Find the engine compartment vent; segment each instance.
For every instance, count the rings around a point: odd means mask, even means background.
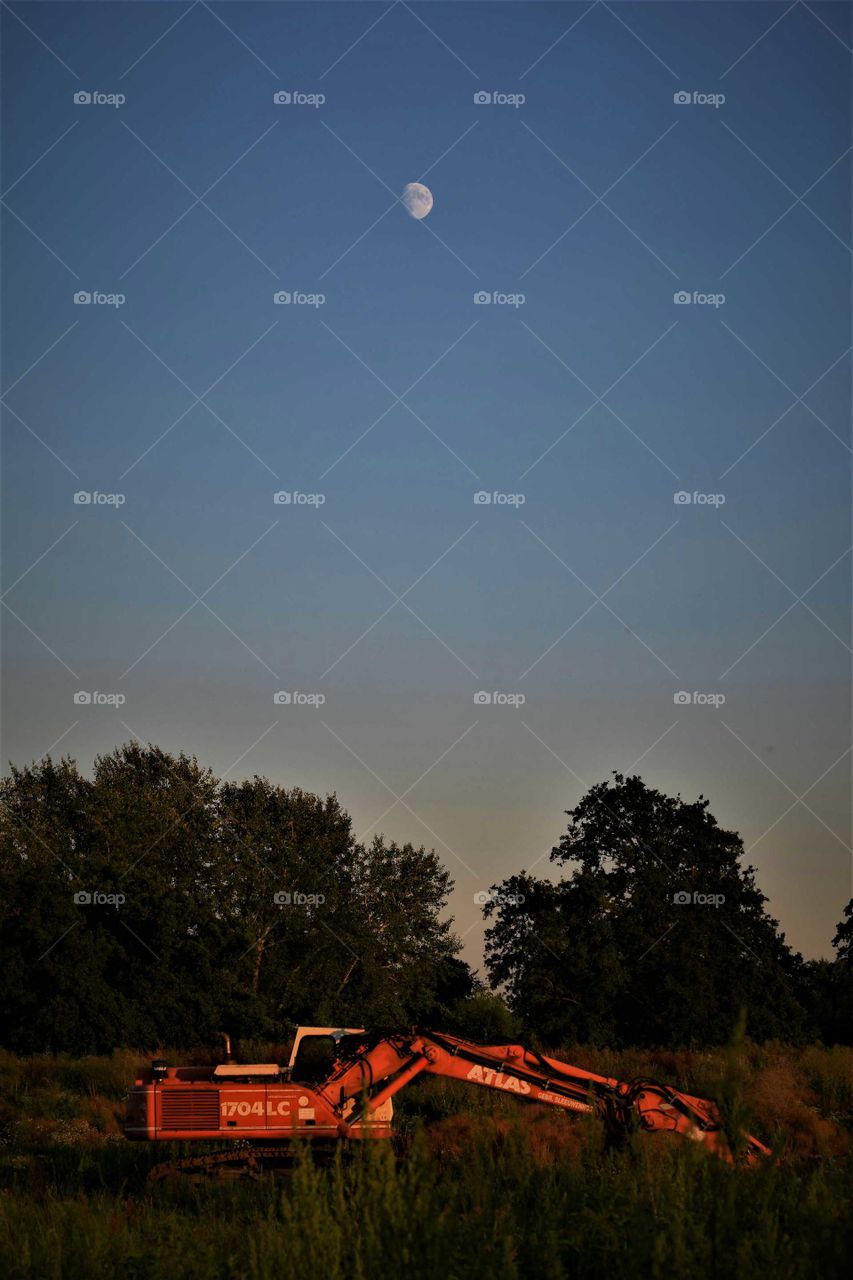
[[[198,1129],[218,1130],[220,1126],[219,1090],[186,1088],[184,1089],[163,1089],[160,1093],[161,1115],[161,1129],[168,1130]]]

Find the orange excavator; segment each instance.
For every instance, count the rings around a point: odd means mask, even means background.
[[[215,1066],[170,1066],[163,1060],[154,1060],[149,1071],[135,1081],[129,1097],[124,1135],[133,1141],[227,1142],[225,1149],[158,1167],[164,1171],[237,1171],[278,1164],[297,1138],[334,1145],[339,1140],[392,1137],[393,1096],[421,1073],[456,1079],[572,1113],[598,1113],[616,1136],[634,1127],[644,1130],[676,1133],[700,1143],[731,1164],[736,1160],[715,1104],[644,1077],[626,1083],[578,1068],[517,1044],[483,1045],[449,1034],[419,1029],[407,1034],[348,1028],[300,1027],[288,1063],[235,1063],[226,1035],[226,1061]],[[738,1157],[751,1164],[771,1151],[753,1136],[743,1135]]]

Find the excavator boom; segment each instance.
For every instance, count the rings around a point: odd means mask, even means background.
[[[615,1129],[627,1129],[633,1124],[650,1131],[676,1132],[700,1142],[729,1161],[732,1157],[716,1105],[653,1080],[641,1079],[626,1083],[583,1070],[519,1045],[482,1045],[451,1035],[427,1031],[408,1036],[384,1036],[369,1044],[335,1072],[322,1090],[328,1098],[361,1099],[361,1104],[341,1127],[345,1137],[350,1125],[369,1118],[375,1106],[381,1106],[420,1072],[461,1080],[507,1093],[524,1100],[576,1112],[597,1112]],[[744,1140],[747,1160],[770,1154],[769,1149],[748,1134]]]

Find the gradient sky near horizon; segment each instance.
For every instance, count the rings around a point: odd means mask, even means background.
[[[131,736],[195,754],[218,771],[337,793],[359,833],[435,845],[457,881],[451,910],[474,965],[483,947],[478,893],[521,866],[549,874],[548,854],[585,789],[620,769],[690,799],[703,792],[721,824],[740,830],[774,916],[806,956],[825,955],[850,892],[850,155],[851,7],[835,3],[397,3],[29,3],[4,5],[4,764],[67,752],[83,766]],[[434,192],[433,213],[417,223],[396,200],[406,183],[421,180]],[[123,706],[74,703],[78,691],[123,694]],[[325,695],[323,706],[275,702],[276,691]],[[74,304],[78,291],[124,296],[123,305]],[[121,495],[124,503],[74,504],[76,492]],[[323,504],[273,501],[277,492],[323,495]],[[125,95],[122,105],[74,101],[78,94]],[[277,91],[326,98],[276,104]],[[322,306],[273,298],[323,294]]]

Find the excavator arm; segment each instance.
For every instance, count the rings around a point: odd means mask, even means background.
[[[647,1078],[626,1083],[580,1069],[520,1045],[482,1045],[448,1034],[419,1030],[410,1035],[369,1035],[336,1064],[331,1075],[317,1090],[340,1118],[340,1136],[350,1137],[354,1125],[362,1121],[421,1073],[461,1080],[514,1095],[518,1098],[574,1112],[598,1113],[617,1134],[636,1124],[644,1130],[674,1132],[700,1142],[730,1163],[734,1160],[715,1104]],[[750,1162],[770,1154],[769,1149],[750,1135],[745,1136],[745,1158]]]

